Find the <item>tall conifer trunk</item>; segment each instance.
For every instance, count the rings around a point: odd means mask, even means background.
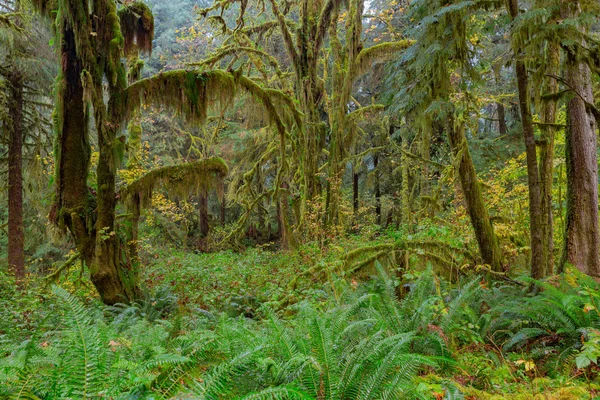
[[[376,215],[376,224],[381,225],[381,193],[380,181],[379,160],[379,152],[376,152],[373,159],[374,167],[374,175],[375,173],[374,182],[375,209]]]
[[[22,75],[16,70],[9,78],[9,100],[8,109],[11,120],[9,131],[8,174],[8,261],[9,267],[14,273],[18,281],[22,280],[25,276],[24,245],[25,241],[23,219],[23,162],[22,158],[23,136],[23,96],[24,84]]]
[[[556,127],[554,125],[556,121],[557,99],[552,99],[544,102],[541,115],[543,124],[541,134],[541,139],[542,145],[540,151],[540,181],[542,220],[542,235],[544,255],[546,262],[546,275],[553,275],[555,262],[554,257],[554,223],[552,201],[552,194],[554,170],[554,155]],[[554,43],[549,43],[548,54],[548,62],[549,66],[547,69],[549,76],[545,78],[544,93],[556,93],[558,90],[558,82],[553,76],[558,74],[560,59],[559,46]]]
[[[580,48],[566,47],[566,53],[564,69],[565,86],[570,90],[567,106],[567,127],[565,133],[565,153],[567,181],[567,203],[563,254],[560,265],[560,272],[564,271],[565,264],[570,263],[587,275],[600,277],[600,260],[599,255],[600,237],[598,221],[598,172],[597,149],[597,121],[588,106],[594,104],[590,67],[578,52]],[[582,12],[581,1],[561,2],[561,18],[578,18]],[[586,27],[579,27],[585,32]]]
[[[546,269],[546,261],[544,257],[543,244],[542,213],[540,182],[539,172],[537,158],[537,152],[531,110],[529,105],[528,78],[526,68],[524,62],[521,58],[521,49],[514,45],[515,61],[515,71],[517,79],[519,103],[522,125],[523,134],[526,152],[528,179],[530,230],[531,253],[530,266],[531,276],[536,279],[544,278]],[[518,0],[509,0],[509,12],[513,20],[519,15],[518,4]]]
[[[565,67],[565,79],[568,86],[573,92],[567,106],[567,125],[565,141],[567,176],[567,199],[566,226],[563,255],[560,269],[564,272],[564,265],[567,261],[589,276],[600,277],[600,269],[599,248],[600,240],[598,220],[598,176],[597,153],[596,121],[592,113],[587,109],[586,102],[593,104],[594,100],[591,85],[591,72],[588,66],[573,55],[568,55]]]
[[[359,216],[358,215],[359,203],[359,176],[358,172],[355,171],[355,167],[353,167],[353,212],[355,217]]]

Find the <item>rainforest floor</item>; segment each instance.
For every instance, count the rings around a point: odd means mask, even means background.
[[[399,271],[392,259],[383,257],[348,273],[348,255],[352,250],[388,244],[394,241],[394,232],[307,244],[295,250],[275,250],[270,243],[239,252],[191,253],[168,248],[147,249],[142,274],[144,298],[133,305],[101,306],[93,289],[77,267],[54,283],[32,275],[20,294],[14,295],[12,277],[3,275],[0,286],[0,398],[82,398],[94,393],[105,398],[308,399],[377,399],[382,398],[463,399],[600,399],[598,358],[600,354],[600,285],[575,271],[543,281],[532,281],[515,271],[511,280],[496,280],[483,273],[446,271],[424,257],[409,257],[408,266]]]

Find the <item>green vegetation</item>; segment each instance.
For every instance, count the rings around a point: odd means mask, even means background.
[[[26,315],[33,316],[30,326],[5,332],[2,344],[2,395],[7,397],[74,398],[102,396],[113,398],[167,398],[189,392],[194,398],[305,399],[437,398],[500,398],[510,395],[519,398],[588,398],[600,389],[597,383],[598,344],[600,285],[580,274],[541,284],[545,289],[534,295],[527,290],[528,279],[520,281],[524,286],[488,282],[480,276],[464,277],[452,285],[428,268],[407,271],[401,283],[390,277],[379,262],[370,271],[371,278],[358,283],[337,277],[338,255],[309,246],[290,254],[254,249],[242,255],[229,252],[203,255],[183,254],[163,255],[147,268],[143,278],[154,285],[140,302],[105,307],[87,303],[57,285],[40,299],[28,298],[8,302],[4,312],[13,322]],[[307,277],[286,291],[281,278],[299,274],[307,259],[323,265],[329,278]],[[356,239],[338,244],[340,248],[356,246]],[[80,286],[76,291],[82,294],[89,290]],[[62,286],[71,287],[75,282],[65,281]]]
[[[0,399],[310,399],[314,400],[479,399],[600,399],[600,233],[597,135],[600,103],[600,4],[597,0],[148,0],[0,0],[0,247]]]

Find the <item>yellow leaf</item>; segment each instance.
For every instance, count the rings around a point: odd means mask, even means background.
[[[586,313],[587,313],[593,310],[596,310],[596,307],[590,304],[585,304],[583,311]]]

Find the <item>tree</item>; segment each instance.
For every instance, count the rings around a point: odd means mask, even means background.
[[[560,30],[568,40],[563,41],[563,48],[565,52],[564,83],[568,92],[567,115],[567,125],[565,137],[565,145],[567,180],[567,204],[564,246],[561,267],[567,262],[573,265],[583,272],[591,276],[600,277],[600,233],[598,223],[598,176],[597,153],[597,121],[594,112],[594,96],[592,90],[592,76],[590,66],[597,66],[594,59],[589,57],[588,52],[593,51],[586,47],[588,41],[586,33],[589,28],[589,19],[585,18],[587,13],[598,12],[599,8],[597,3],[581,1],[561,2],[561,17],[571,23]]]
[[[408,32],[416,41],[412,48],[394,64],[396,70],[402,73],[392,75],[401,85],[391,101],[397,102],[393,109],[416,116],[416,121],[421,122],[425,118],[431,118],[445,130],[452,156],[454,166],[483,262],[488,265],[496,272],[502,269],[501,251],[483,195],[470,152],[466,134],[469,113],[473,111],[470,95],[467,89],[467,83],[476,79],[473,65],[472,48],[467,36],[469,29],[468,20],[483,6],[477,2],[449,2],[436,1],[415,3],[410,17],[420,22]],[[398,83],[392,83],[389,87],[398,88]],[[431,129],[431,124],[425,123],[426,130]]]
[[[23,175],[24,150],[26,146],[45,139],[45,118],[42,100],[47,91],[47,86],[50,80],[49,70],[45,65],[45,55],[43,51],[45,35],[43,27],[36,27],[32,22],[32,10],[27,8],[27,3],[16,0],[1,0],[0,5],[0,12],[4,22],[0,24],[1,42],[3,46],[0,53],[0,86],[0,97],[6,108],[6,112],[0,114],[0,120],[7,133],[6,141],[8,145],[8,264],[19,281],[25,277],[25,247]],[[34,60],[34,54],[39,60]]]
[[[61,71],[57,81],[55,119],[56,141],[56,201],[52,213],[55,221],[70,232],[75,241],[79,254],[90,270],[91,280],[105,304],[131,301],[139,296],[139,287],[127,248],[116,223],[116,209],[118,198],[116,190],[116,171],[125,140],[123,129],[142,103],[156,104],[172,109],[192,121],[201,122],[206,119],[208,107],[213,104],[228,104],[239,87],[257,98],[267,109],[274,124],[278,126],[282,124],[270,99],[265,96],[262,88],[239,75],[220,71],[201,73],[194,71],[177,70],[159,74],[128,85],[126,69],[122,57],[151,52],[154,25],[151,10],[142,2],[128,2],[120,7],[112,0],[96,0],[92,3],[81,0],[69,0],[56,3],[52,1],[38,1],[37,6],[48,14],[56,15],[55,25]],[[88,188],[88,176],[90,169],[90,154],[89,121],[92,114],[95,121],[99,154],[96,176],[97,188]]]
[[[534,133],[533,119],[529,99],[529,88],[527,71],[522,56],[522,50],[517,40],[513,39],[513,51],[515,55],[515,73],[517,77],[519,104],[524,141],[526,150],[529,194],[530,235],[531,251],[530,268],[532,278],[539,279],[544,277],[547,269],[548,252],[543,249],[542,202],[536,143]],[[513,22],[519,15],[518,0],[509,0],[507,7]]]
[[[328,171],[326,185],[326,214],[322,220],[331,225],[337,223],[343,174],[348,163],[346,150],[352,137],[348,120],[351,104],[358,107],[352,96],[356,80],[371,68],[374,62],[387,59],[406,48],[411,42],[407,40],[393,41],[364,48],[362,20],[365,16],[363,0],[353,0],[347,3],[347,10],[343,11],[343,0],[309,0],[301,2],[280,2],[276,0],[250,2],[237,0],[216,1],[210,8],[201,10],[199,14],[218,25],[224,38],[222,46],[200,63],[207,68],[222,64],[230,68],[248,65],[248,77],[293,95],[301,115],[300,122],[289,125],[289,148],[282,148],[277,163],[279,169],[273,193],[279,193],[285,175],[290,174],[287,183],[295,185],[286,190],[295,190],[300,198],[298,215],[293,225],[301,230],[309,202],[322,194],[322,176]],[[234,3],[240,3],[240,11],[233,27],[224,12]],[[274,30],[283,44],[284,53],[266,40]],[[284,79],[284,73],[291,73],[292,79]],[[266,20],[262,9],[270,12]]]

